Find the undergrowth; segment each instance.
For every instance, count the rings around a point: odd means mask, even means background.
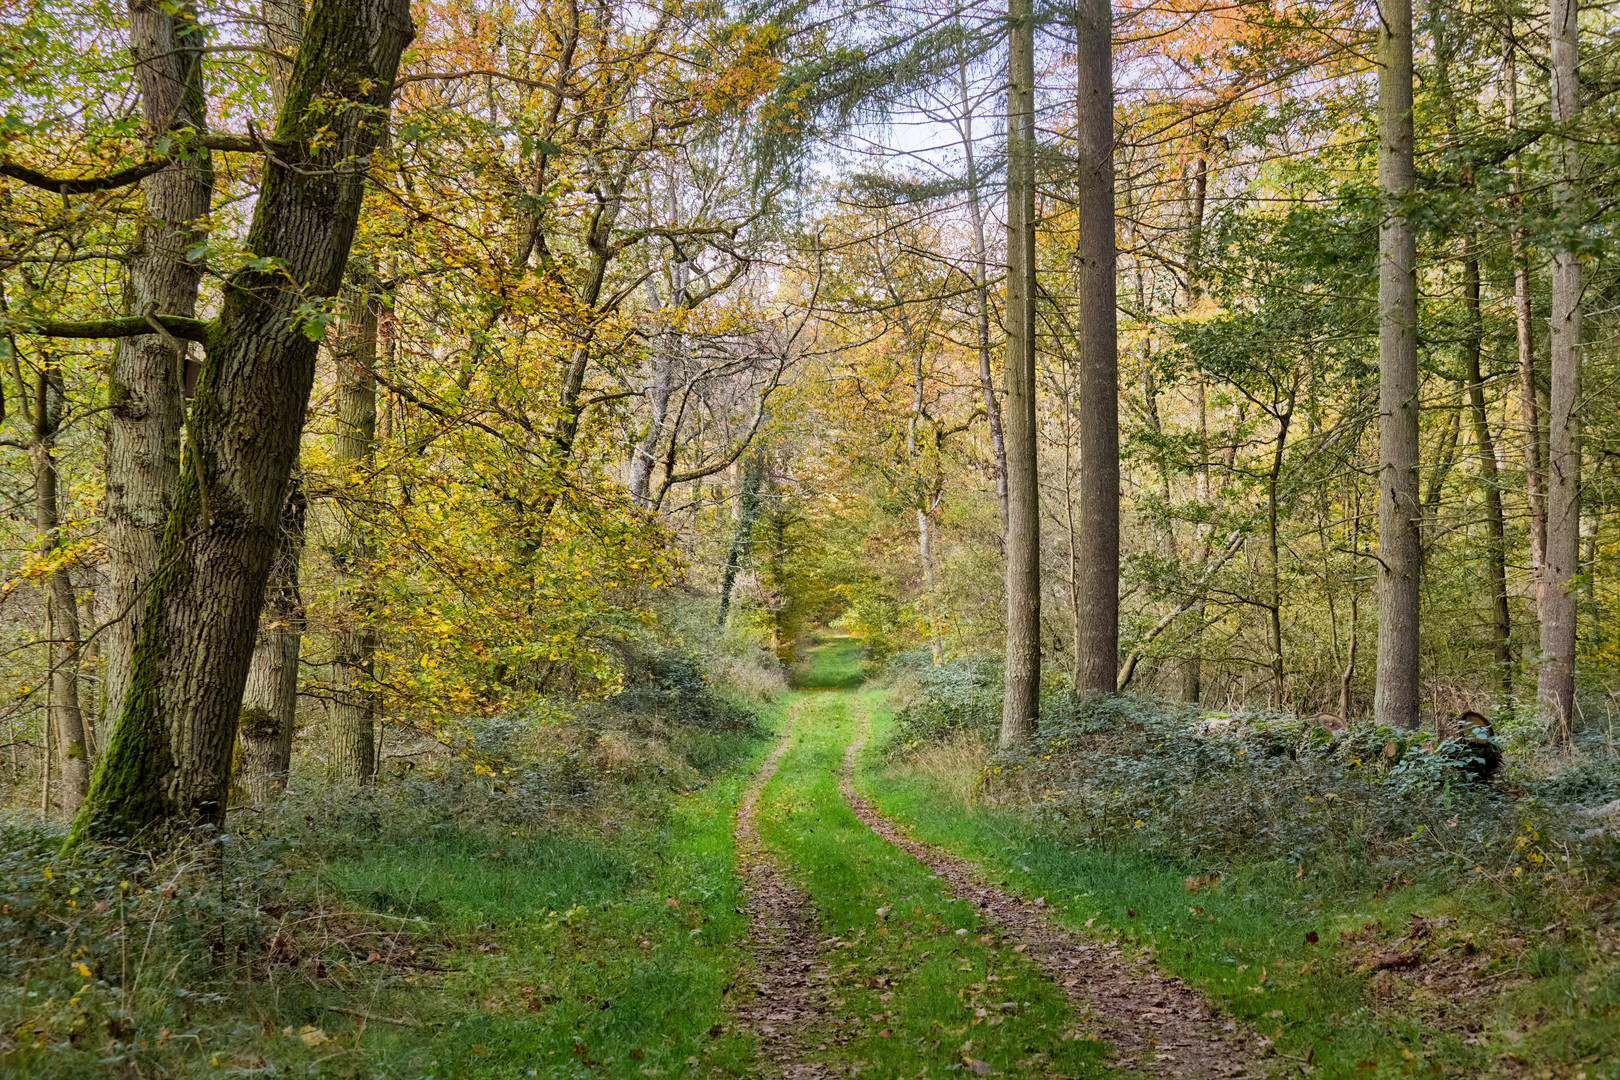
[[[894,716],[883,723],[887,764],[878,792],[890,805],[1040,891],[1072,891],[1074,910],[1161,949],[1163,960],[1269,1030],[1276,1011],[1301,1052],[1336,1061],[1318,1042],[1360,1015],[1359,1052],[1372,1061],[1391,1046],[1461,1075],[1512,1074],[1529,1061],[1591,1076],[1620,1075],[1610,1048],[1620,1043],[1620,846],[1578,811],[1620,795],[1620,764],[1604,741],[1592,738],[1567,755],[1511,744],[1495,777],[1480,781],[1469,747],[1367,725],[1330,733],[1292,715],[1212,713],[1180,704],[1111,696],[1078,703],[1059,691],[1046,696],[1038,736],[1007,752],[992,749],[1000,702],[1000,671],[985,661],[960,661],[942,666],[900,665],[887,678]],[[1244,969],[1274,973],[1265,987],[1242,979]],[[1291,991],[1299,1006],[1260,1006]],[[1277,963],[1295,964],[1300,973],[1278,980]]]
[[[752,1053],[746,1040],[706,1034],[724,1015],[723,996],[740,926],[729,827],[743,769],[762,754],[782,676],[770,658],[740,639],[695,653],[645,645],[626,657],[623,692],[598,703],[539,701],[438,738],[431,754],[399,742],[379,784],[347,787],[297,775],[277,806],[232,813],[230,828],[154,855],[98,845],[60,856],[61,826],[21,814],[0,819],[0,1074],[34,1078],[278,1076],[581,1076],[599,1067],[683,1069],[688,1058],[738,1063]]]

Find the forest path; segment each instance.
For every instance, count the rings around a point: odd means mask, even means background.
[[[857,766],[871,730],[872,695],[851,692],[860,685],[858,642],[836,638],[813,653],[778,740],[739,805],[736,834],[739,868],[746,882],[751,962],[734,1005],[739,1022],[759,1039],[759,1075],[775,1077],[998,1075],[1041,1078],[1143,1076],[1174,1078],[1257,1077],[1262,1042],[1214,1012],[1198,992],[1112,943],[1061,927],[1041,901],[1025,901],[990,884],[967,860],[910,836],[857,791]]]
[[[839,788],[855,814],[881,838],[925,864],[960,898],[972,903],[983,918],[998,927],[1035,961],[1047,978],[1063,988],[1076,1015],[1115,1047],[1114,1066],[1177,1079],[1264,1076],[1255,1063],[1262,1048],[1251,1045],[1251,1034],[1235,1021],[1220,1018],[1198,990],[1140,960],[1130,962],[1119,945],[1105,940],[1089,940],[1059,925],[1042,899],[1028,901],[999,889],[966,860],[936,846],[915,839],[855,790],[856,766],[871,732],[870,705],[861,701],[856,736],[846,749]]]
[[[813,904],[805,893],[783,875],[781,866],[760,840],[757,818],[759,794],[775,775],[781,759],[791,744],[795,721],[802,710],[802,701],[794,701],[775,746],[761,764],[738,804],[734,837],[740,876],[743,880],[748,931],[741,943],[748,947],[754,961],[744,978],[749,989],[734,998],[734,1010],[742,1024],[758,1038],[761,1063],[772,1077],[812,1080],[838,1075],[826,1063],[808,1060],[804,1040],[809,1032],[828,1028],[835,1021],[826,1006],[827,965],[821,949]]]

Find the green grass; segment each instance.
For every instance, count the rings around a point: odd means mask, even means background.
[[[764,752],[763,742],[740,767],[701,790],[678,799],[666,827],[656,834],[626,835],[602,840],[448,835],[374,852],[360,862],[330,865],[326,875],[353,903],[422,914],[454,945],[446,973],[419,977],[415,985],[396,987],[364,1006],[373,1015],[412,1020],[420,1027],[372,1024],[356,1036],[357,1022],[328,1015],[324,1030],[364,1047],[374,1072],[401,1077],[573,1077],[707,1074],[712,1067],[742,1076],[753,1061],[753,1040],[732,1028],[724,999],[743,956],[734,944],[745,928],[732,848],[733,815],[748,773]]]
[[[793,686],[805,690],[835,690],[855,688],[865,681],[861,658],[861,643],[859,639],[848,637],[819,638],[819,643],[808,655],[798,671],[794,673]]]
[[[843,752],[853,734],[849,695],[806,696],[794,743],[759,801],[761,835],[811,895],[823,926],[845,943],[830,954],[837,990],[834,1008],[855,1021],[846,1046],[831,1044],[818,1055],[830,1060],[862,1062],[864,1074],[887,1077],[958,1074],[968,1058],[1014,1075],[1100,1076],[1107,1046],[1073,1030],[1073,1018],[1063,994],[1028,959],[981,926],[971,904],[954,901],[924,865],[877,837],[846,807],[838,788]]]
[[[1511,1015],[1484,1016],[1486,1031],[1475,1037],[1432,1020],[1448,1003],[1430,996],[1404,1002],[1401,1009],[1370,1007],[1367,980],[1339,936],[1374,922],[1387,937],[1399,937],[1412,915],[1448,915],[1453,922],[1443,934],[1457,938],[1488,926],[1492,915],[1486,898],[1439,895],[1422,887],[1401,886],[1375,893],[1345,894],[1303,865],[1279,862],[1256,865],[1227,875],[1218,888],[1188,892],[1184,868],[1167,868],[1126,852],[1068,848],[1043,833],[1039,820],[1027,812],[963,805],[916,770],[886,761],[883,749],[895,726],[880,692],[861,694],[862,706],[872,710],[875,736],[861,763],[860,787],[884,812],[913,825],[920,839],[944,846],[984,866],[1020,893],[1046,896],[1062,920],[1077,928],[1091,927],[1152,953],[1163,967],[1203,990],[1224,1007],[1276,1039],[1279,1051],[1311,1060],[1319,1076],[1357,1078],[1430,1072],[1470,1076],[1488,1075],[1510,1051],[1530,1056],[1538,1039],[1518,1041],[1501,1030],[1517,1023]],[[1620,1000],[1619,983],[1571,1005],[1537,994],[1541,1002],[1519,1013],[1561,1009],[1566,1044],[1555,1048],[1541,1037],[1542,1057],[1568,1063],[1567,1076],[1620,1077],[1613,1047],[1620,1043],[1614,1000]]]

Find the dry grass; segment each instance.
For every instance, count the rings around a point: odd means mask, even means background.
[[[966,806],[972,804],[980,794],[984,773],[991,759],[991,750],[978,736],[962,730],[944,739],[923,744],[894,764],[894,773],[925,778],[931,787],[955,805]]]

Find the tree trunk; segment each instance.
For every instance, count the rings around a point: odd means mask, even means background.
[[[669,424],[669,406],[674,388],[675,369],[685,347],[685,331],[678,323],[687,309],[687,282],[689,271],[686,261],[678,257],[670,260],[671,295],[669,305],[671,325],[655,337],[650,357],[652,368],[647,379],[645,393],[648,409],[647,431],[633,448],[628,481],[628,489],[634,504],[643,509],[651,509],[650,486],[658,452]],[[648,289],[651,302],[656,305],[659,299],[649,278]]]
[[[371,623],[371,581],[374,547],[369,536],[370,525],[362,505],[374,459],[376,419],[376,382],[378,301],[371,291],[375,283],[368,281],[346,289],[342,337],[335,352],[337,422],[334,443],[334,463],[341,492],[338,537],[333,549],[334,565],[343,601],[334,653],[330,713],[331,769],[335,777],[366,782],[373,778],[377,770],[375,732],[377,697],[375,678],[376,633]]]
[[[1004,544],[1008,518],[1007,462],[1001,404],[996,393],[991,361],[989,263],[986,222],[980,190],[981,178],[975,152],[971,105],[972,98],[968,87],[966,62],[958,64],[958,80],[964,112],[960,131],[965,159],[967,196],[974,251],[974,280],[976,308],[976,337],[980,384],[990,436],[993,469]]]
[[[938,667],[944,660],[943,639],[940,632],[935,604],[935,581],[932,536],[931,510],[919,507],[915,511],[918,534],[918,550],[922,581],[923,602],[932,662]]]
[[[1004,706],[999,741],[1004,748],[1029,737],[1038,722],[1041,669],[1040,614],[1040,532],[1036,400],[1035,325],[1036,278],[1036,222],[1034,92],[1034,0],[1009,0],[1009,75],[1008,110],[1006,342],[1004,416],[1008,484],[1005,580],[1007,611]]]
[[[1541,664],[1538,681],[1538,700],[1558,740],[1567,743],[1572,733],[1574,714],[1574,673],[1577,637],[1575,579],[1578,569],[1580,529],[1580,422],[1576,411],[1580,393],[1581,269],[1575,252],[1567,247],[1553,253],[1546,539],[1544,581],[1541,598]],[[1576,0],[1552,0],[1550,24],[1551,46],[1551,120],[1559,131],[1559,179],[1553,195],[1566,225],[1573,225],[1580,212],[1578,190],[1581,164],[1577,144],[1566,132],[1580,110],[1578,82],[1578,5]]]
[[[1200,275],[1203,231],[1208,189],[1208,134],[1202,137],[1194,171],[1188,242],[1186,280],[1188,306],[1195,304],[1201,295]],[[1202,640],[1205,618],[1205,601],[1200,597],[1193,606],[1194,618],[1189,633],[1188,654],[1181,667],[1180,700],[1197,704],[1202,698]],[[1194,372],[1191,376],[1194,380],[1198,423],[1199,466],[1197,479],[1199,500],[1206,508],[1210,503],[1212,493],[1208,460],[1207,396],[1202,374]],[[1202,525],[1201,562],[1206,562],[1210,556],[1210,528]]]
[[[1379,302],[1380,311],[1379,616],[1375,702],[1376,721],[1390,727],[1415,729],[1419,721],[1419,599],[1420,549],[1418,523],[1421,512],[1417,486],[1419,392],[1416,345],[1416,232],[1401,203],[1414,186],[1412,0],[1392,0],[1383,6],[1379,48],[1379,180],[1386,203],[1380,233]]]
[[[1526,502],[1529,521],[1530,571],[1538,619],[1545,557],[1547,516],[1538,387],[1534,355],[1534,331],[1529,276],[1529,260],[1522,226],[1516,224],[1512,232],[1511,244],[1514,278],[1514,302],[1526,479]],[[1506,40],[1505,91],[1508,128],[1517,129],[1517,81],[1514,44],[1510,34]],[[1515,153],[1510,173],[1510,208],[1516,219],[1523,216],[1522,169],[1519,155]]]
[[[289,493],[283,504],[281,528],[272,562],[252,660],[244,692],[239,729],[241,749],[241,788],[252,805],[265,805],[286,791],[296,722],[300,652],[305,619],[298,572],[304,544],[306,498],[301,477],[295,472]]]
[[[103,717],[119,717],[131,671],[132,658],[180,470],[180,442],[184,411],[185,346],[165,334],[122,338],[115,347],[108,373],[105,498],[102,531],[108,558],[111,624],[107,627]],[[188,257],[188,250],[204,239],[214,182],[208,150],[200,148],[142,181],[144,207],[128,263],[123,305],[128,315],[165,314],[193,317],[204,261]],[[129,0],[130,48],[149,143],[173,130],[206,131],[202,65],[203,36],[193,3],[167,4],[151,0]]]
[[[50,768],[46,768],[47,806],[55,805],[70,815],[77,810],[86,793],[90,774],[90,754],[79,698],[80,651],[81,641],[76,595],[68,567],[60,554],[59,477],[55,456],[56,440],[66,400],[61,371],[52,358],[43,357],[36,387],[30,456],[34,470],[37,556],[44,562],[55,563],[45,577],[46,636],[49,689],[47,716],[56,767],[54,798],[50,797]]]
[[[1295,409],[1297,388],[1291,388],[1285,409],[1277,415],[1278,435],[1267,486],[1267,499],[1269,603],[1267,607],[1268,627],[1268,644],[1271,650],[1270,667],[1273,682],[1272,707],[1279,712],[1283,709],[1286,696],[1284,649],[1281,617],[1280,531],[1280,487],[1287,441]]]
[[[311,11],[275,136],[278,152],[267,158],[245,246],[251,257],[277,261],[275,271],[243,269],[228,280],[220,317],[206,326],[208,343],[189,424],[189,445],[136,646],[129,688],[112,740],[96,771],[72,837],[151,836],[169,824],[222,822],[233,746],[265,585],[281,529],[282,511],[313,379],[318,336],[307,333],[306,303],[336,295],[356,229],[369,160],[380,139],[401,53],[415,34],[405,0],[317,0]]]
[[[766,456],[763,451],[755,450],[743,462],[736,531],[728,555],[722,578],[718,624],[723,628],[728,617],[736,577],[752,547],[752,536],[761,511],[760,492],[764,483],[766,471]]]
[[[299,660],[305,620],[300,587],[300,573],[305,532],[306,498],[299,469],[295,464],[292,482],[282,512],[282,525],[271,566],[256,644],[245,688],[239,735],[241,755],[241,786],[250,803],[263,806],[286,788],[296,721]],[[263,10],[267,44],[277,55],[271,58],[273,105],[278,112],[284,102],[293,69],[286,57],[295,55],[303,34],[303,0],[268,0]]]
[[[1078,322],[1082,329],[1078,394],[1081,422],[1081,572],[1084,621],[1079,629],[1082,666],[1077,690],[1113,692],[1118,677],[1119,495],[1118,368],[1116,314],[1114,179],[1114,99],[1112,78],[1111,7],[1106,0],[1086,0],[1077,8],[1078,166],[1077,210],[1079,225],[1078,253],[1082,266]]]
[[[1487,583],[1491,593],[1493,654],[1503,694],[1512,692],[1511,620],[1506,581],[1505,527],[1496,453],[1487,410],[1481,362],[1484,330],[1481,309],[1480,265],[1474,242],[1470,237],[1464,272],[1465,302],[1470,321],[1466,349],[1466,375],[1485,506],[1487,534]]]

